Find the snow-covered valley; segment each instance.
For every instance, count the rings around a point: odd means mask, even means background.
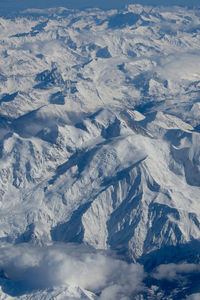
[[[44,10],[29,9],[15,16],[0,17],[0,227],[0,299],[90,299],[94,300],[171,299],[198,299],[200,270],[199,264],[200,250],[200,203],[199,199],[200,185],[200,13],[199,9],[149,7],[138,5],[131,5],[122,10],[110,10],[90,9],[83,11],[60,8]]]

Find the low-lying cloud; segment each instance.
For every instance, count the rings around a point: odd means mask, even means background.
[[[80,288],[88,290],[99,295],[97,299],[106,300],[116,299],[125,300],[131,299],[132,295],[142,288],[142,281],[144,277],[143,267],[138,264],[130,264],[115,258],[100,251],[98,252],[86,247],[72,244],[68,245],[60,245],[44,247],[35,247],[25,244],[23,245],[5,247],[0,249],[0,266],[2,277],[7,281],[14,283],[17,289],[21,288],[23,293],[23,289],[30,292],[40,289],[44,289],[62,286],[79,286]]]
[[[165,279],[171,281],[181,278],[184,275],[191,274],[195,272],[196,272],[200,273],[200,265],[198,264],[189,264],[185,263],[179,264],[169,263],[171,264],[163,264],[157,267],[154,273],[153,272],[153,277],[157,279],[157,280],[161,280]]]
[[[168,80],[180,82],[180,80],[182,80],[197,81],[199,77],[200,73],[199,68],[200,67],[199,52],[194,53],[190,53],[186,52],[187,53],[180,53],[166,57],[162,58],[161,66],[157,68],[158,74],[162,77]]]
[[[186,299],[189,300],[199,300],[200,298],[200,293],[195,293],[197,294],[193,294],[187,297]]]

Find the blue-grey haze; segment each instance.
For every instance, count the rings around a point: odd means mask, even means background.
[[[119,9],[124,7],[129,4],[134,4],[138,3],[144,5],[154,5],[169,6],[173,5],[188,6],[200,6],[199,0],[166,0],[168,1],[160,0],[108,0],[110,1],[104,0],[65,0],[46,0],[40,1],[42,0],[0,0],[0,14],[3,13],[16,12],[20,10],[31,8],[36,8],[43,9],[41,8],[60,7],[73,8],[78,9],[82,9],[96,7],[103,9],[117,8]]]

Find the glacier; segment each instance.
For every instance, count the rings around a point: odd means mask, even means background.
[[[200,14],[198,8],[144,6],[138,3],[121,8],[106,9],[94,8],[82,10],[63,7],[41,9],[35,8],[23,10],[16,14],[12,13],[0,16],[0,215],[0,299],[89,299],[93,300],[172,299],[198,299],[200,271],[199,263],[200,251],[200,206],[199,202],[200,172],[200,99]]]

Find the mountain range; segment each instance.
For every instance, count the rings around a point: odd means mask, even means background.
[[[22,11],[18,14],[0,16],[0,214],[0,299],[88,299],[92,300],[173,299],[199,299],[200,215],[199,191],[200,183],[200,27],[200,12],[198,8],[144,6],[135,4],[122,9],[103,10],[96,8],[80,10],[61,7],[42,10],[34,8]]]

